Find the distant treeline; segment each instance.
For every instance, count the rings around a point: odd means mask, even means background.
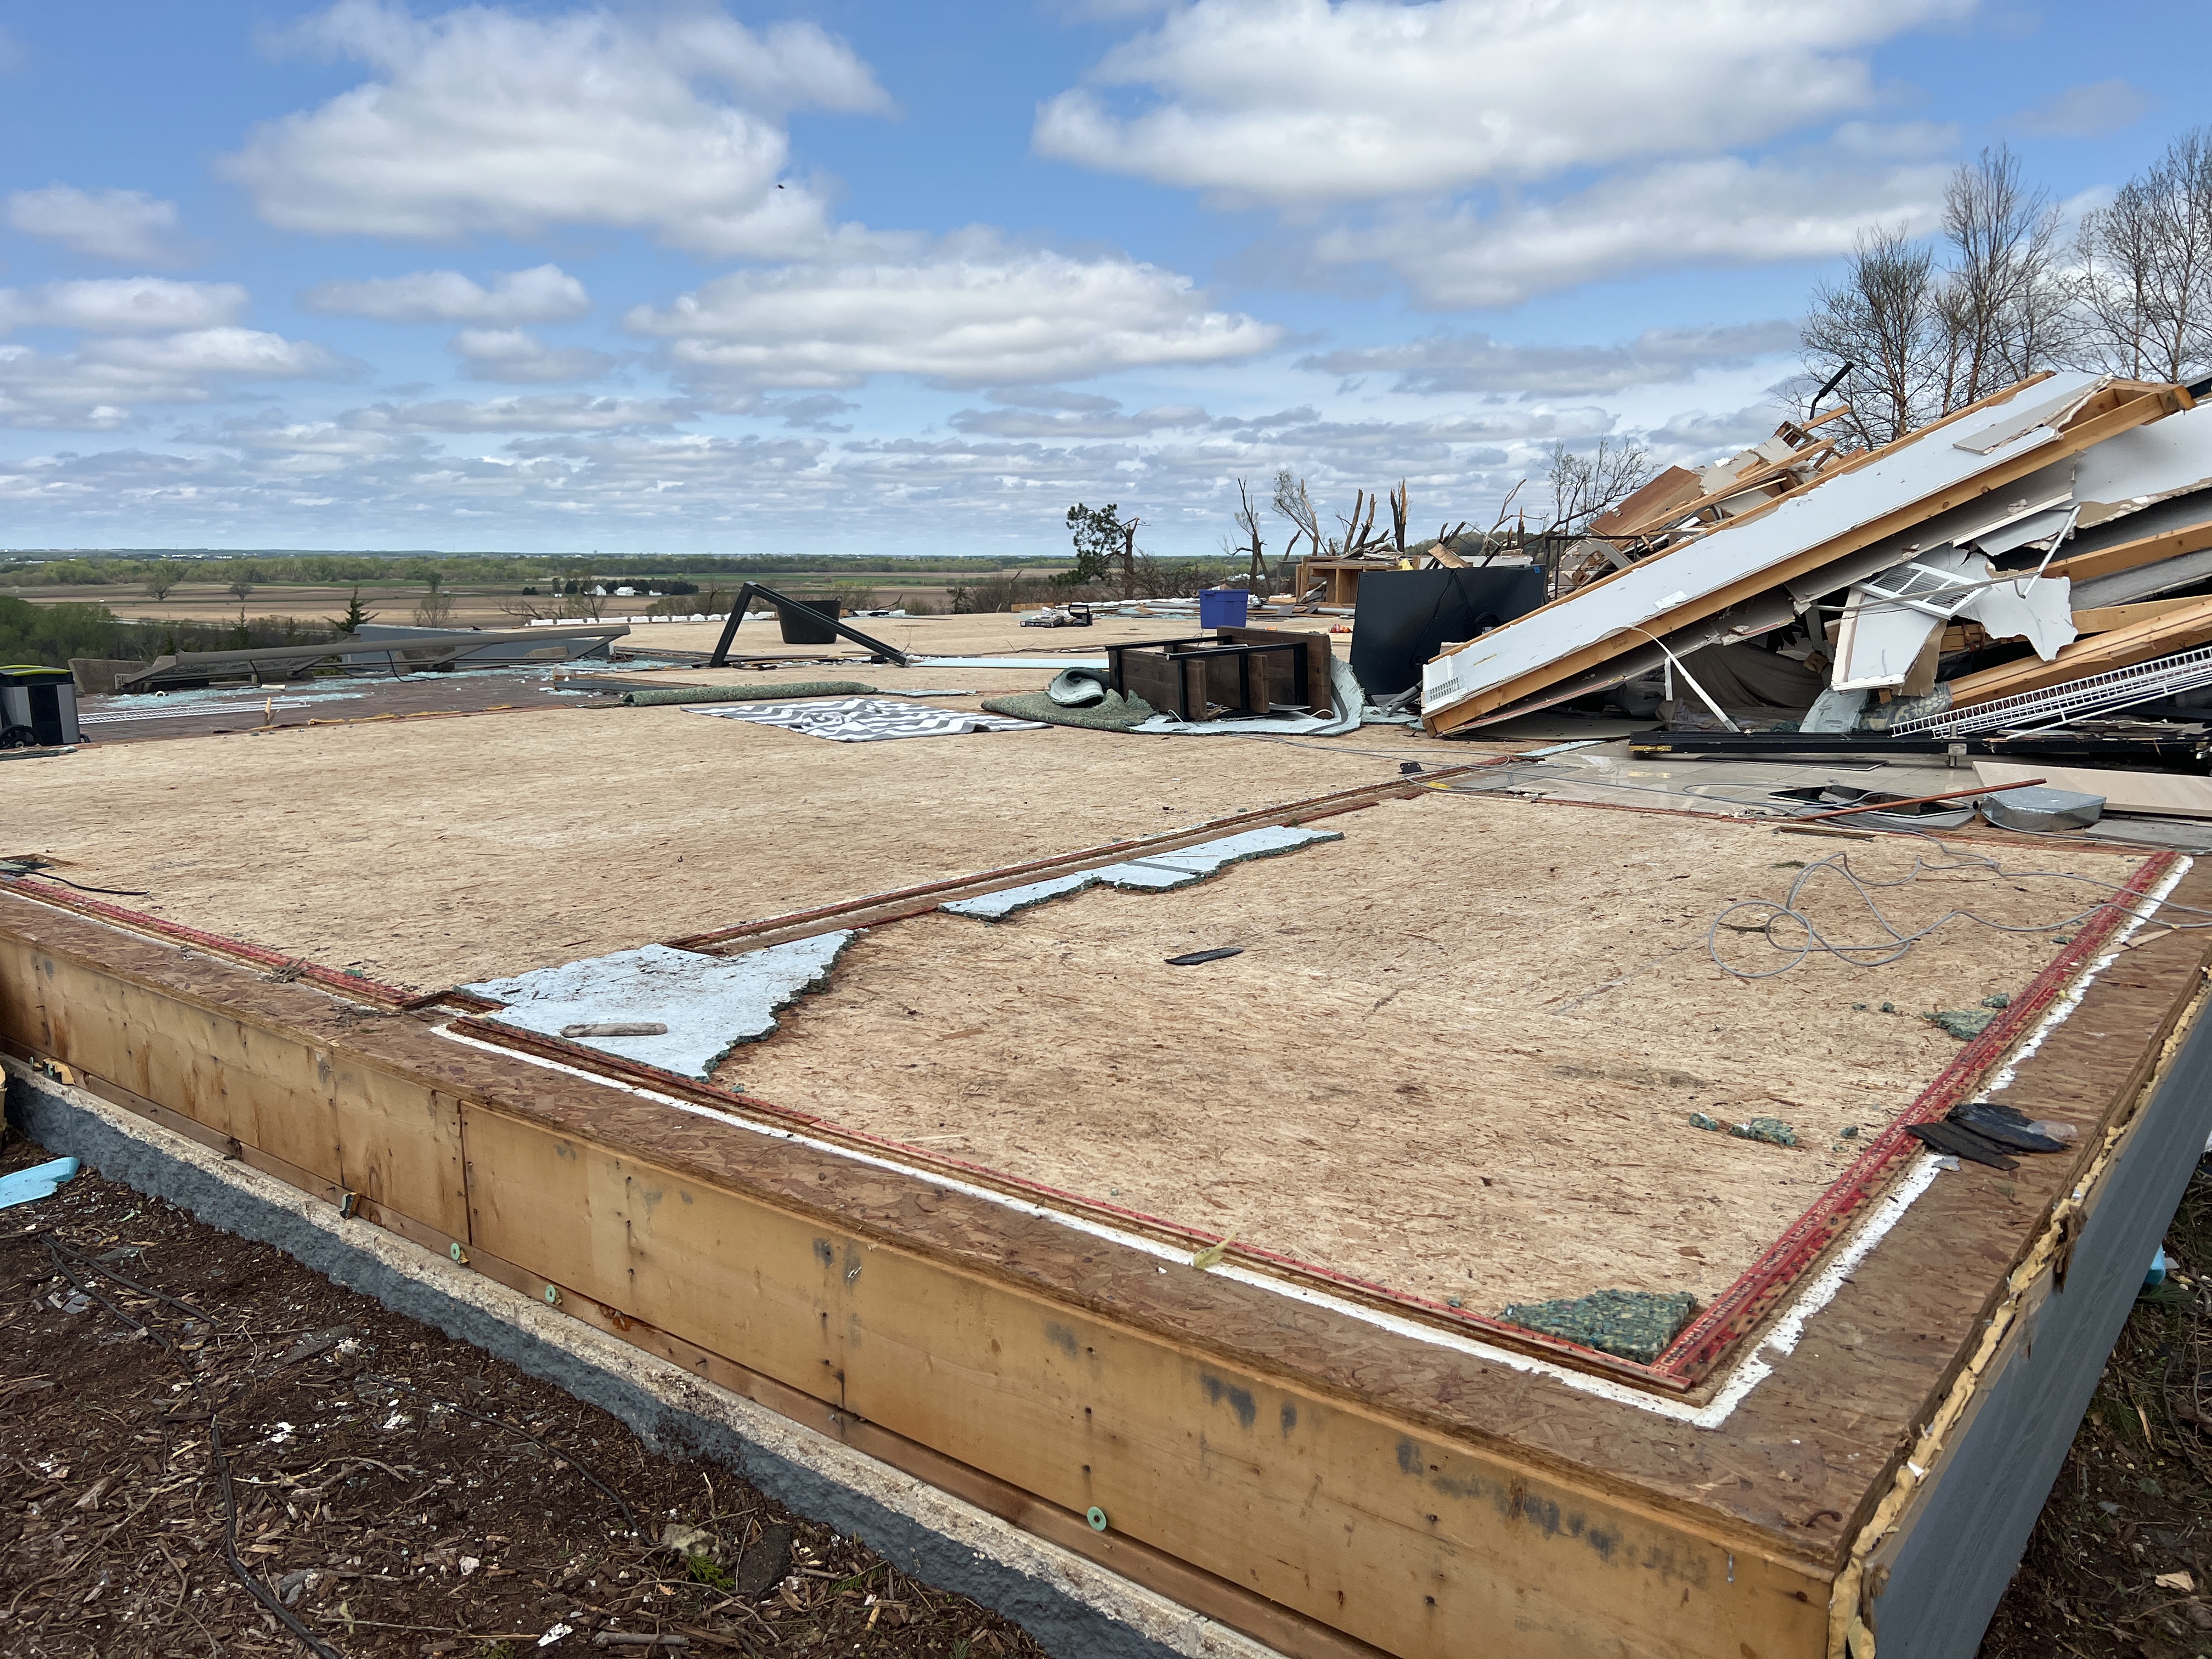
[[[235,649],[249,646],[322,643],[339,633],[332,619],[264,617],[249,619],[245,624],[137,623],[118,620],[104,605],[82,603],[37,604],[0,594],[0,664],[65,666],[72,657],[148,661],[164,653]]]
[[[434,574],[443,582],[524,583],[536,580],[702,574],[754,575],[801,572],[832,573],[894,568],[902,574],[958,575],[1004,572],[1011,567],[1003,556],[902,558],[890,556],[792,555],[756,556],[641,555],[618,557],[480,554],[394,556],[339,554],[244,555],[222,558],[142,557],[125,555],[81,555],[39,560],[19,554],[0,559],[0,586],[135,586],[165,578],[176,584],[231,586],[422,584]],[[1056,568],[1072,562],[1063,556],[1033,561],[1036,568]]]

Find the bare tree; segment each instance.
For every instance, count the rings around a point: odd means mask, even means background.
[[[1279,471],[1273,482],[1272,509],[1293,523],[1295,529],[1285,549],[1285,560],[1294,551],[1300,534],[1308,539],[1310,556],[1319,556],[1322,545],[1316,512],[1304,479],[1296,477],[1286,469]]]
[[[1589,452],[1577,452],[1563,440],[1555,440],[1547,451],[1545,478],[1553,497],[1547,535],[1580,535],[1596,517],[1611,509],[1650,478],[1656,469],[1650,448],[1637,439],[1618,440],[1607,434]]]
[[[1383,544],[1373,528],[1374,515],[1380,502],[1377,497],[1370,496],[1364,489],[1356,489],[1353,514],[1347,519],[1342,514],[1336,515],[1345,532],[1340,537],[1329,538],[1323,549],[1330,557],[1359,557],[1370,555]]]
[[[1944,369],[1939,401],[1942,413],[1970,404],[2050,365],[2058,356],[2067,329],[2067,296],[2054,269],[2061,220],[2045,190],[2024,185],[2018,156],[2002,145],[1956,170],[1946,190],[1942,229],[1954,261],[1937,291],[1936,310],[1943,334]]]
[[[1818,284],[1802,334],[1806,371],[1821,384],[1848,365],[1855,369],[1845,389],[1851,412],[1843,419],[1861,447],[1874,447],[1893,441],[1940,411],[1943,338],[1937,313],[1938,285],[1932,251],[1913,243],[1902,228],[1863,231],[1842,277]]]
[[[1409,497],[1407,483],[1401,477],[1400,483],[1389,495],[1391,514],[1393,541],[1395,550],[1401,556],[1407,551],[1406,534],[1409,511]]]
[[[1265,550],[1260,514],[1245,480],[1240,476],[1237,481],[1240,501],[1234,521],[1243,539],[1242,544],[1224,550],[1248,556],[1249,562],[1248,585],[1255,592],[1264,592],[1266,588]]]
[[[2077,268],[2072,291],[2082,322],[2076,357],[2087,367],[2136,379],[2193,380],[2212,367],[2212,129],[2197,128],[2177,138],[2153,167],[2123,187],[2108,207],[2085,215],[2074,246]]]

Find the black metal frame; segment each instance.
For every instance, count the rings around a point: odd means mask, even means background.
[[[791,609],[818,621],[838,635],[871,652],[877,659],[888,661],[902,667],[909,665],[909,659],[903,652],[843,624],[836,616],[751,580],[742,584],[714,652],[706,665],[710,667],[727,667],[729,649],[752,599],[763,599],[781,612]]]

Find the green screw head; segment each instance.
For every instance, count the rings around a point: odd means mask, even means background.
[[[1107,1532],[1109,1526],[1108,1516],[1103,1508],[1094,1505],[1086,1510],[1086,1521],[1093,1531],[1102,1534]]]
[[[549,1305],[558,1306],[561,1301],[561,1294],[557,1286],[549,1284],[544,1288],[544,1299]]]
[[[450,1244],[449,1252],[452,1260],[458,1263],[465,1263],[467,1258],[462,1245],[457,1242]]]

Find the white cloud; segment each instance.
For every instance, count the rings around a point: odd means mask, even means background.
[[[172,264],[180,256],[176,239],[180,228],[177,205],[141,191],[109,189],[94,194],[58,183],[43,189],[13,191],[6,200],[9,227],[21,233],[58,243],[74,252],[105,258],[153,264]]]
[[[879,374],[910,374],[955,386],[1075,379],[1141,365],[1207,363],[1250,356],[1276,346],[1283,331],[1241,313],[1217,310],[1188,277],[1124,258],[1075,258],[1054,252],[1019,251],[972,232],[908,262],[854,263],[740,272],[714,279],[665,307],[638,307],[625,322],[633,331],[663,338],[672,369],[695,382],[844,389]]]
[[[247,290],[235,283],[191,283],[147,276],[55,283],[33,290],[0,289],[0,330],[33,325],[71,327],[101,332],[160,331],[212,327],[231,323],[247,301]]]
[[[957,411],[946,422],[955,430],[969,434],[1068,441],[1142,437],[1160,430],[1184,429],[1206,425],[1211,418],[1204,409],[1191,405],[1156,405],[1130,413],[1122,412],[1118,400],[1101,398],[1094,401],[1104,407],[1046,408],[1017,406]],[[1014,403],[1016,399],[1001,398],[994,401]]]
[[[337,374],[346,367],[341,359],[318,344],[289,340],[275,334],[235,327],[211,327],[154,338],[108,338],[88,342],[82,354],[88,362],[154,374],[195,377],[218,374],[273,379],[295,379]]]
[[[380,404],[352,411],[340,418],[345,428],[366,431],[466,433],[516,432],[578,433],[665,428],[695,417],[696,408],[684,399],[591,396],[585,394],[554,394],[510,398],[482,402],[459,400]]]
[[[216,397],[222,377],[283,380],[341,373],[349,366],[320,347],[235,327],[214,327],[156,337],[101,337],[89,340],[74,352],[48,354],[19,344],[0,344],[0,426],[35,428],[112,430],[131,424],[140,406],[199,404]]]
[[[467,323],[501,327],[570,320],[588,313],[591,301],[581,282],[550,263],[525,270],[496,274],[489,289],[451,270],[419,271],[400,276],[328,281],[301,295],[301,304],[308,310],[398,323]]]
[[[1757,143],[1869,106],[1875,89],[1862,51],[1911,27],[1965,15],[1972,0],[1711,0],[1697,6],[1657,6],[1643,0],[1198,0],[1108,54],[1091,78],[1101,84],[1150,89],[1126,109],[1088,88],[1066,92],[1040,106],[1032,139],[1039,152],[1086,166],[1247,199],[1303,205],[1427,194],[1674,155],[1707,154]]]
[[[1863,228],[1875,222],[1921,232],[1934,224],[1949,168],[1918,162],[1873,169],[1815,167],[1725,156],[1673,163],[1606,179],[1553,203],[1525,201],[1484,215],[1466,204],[1447,213],[1403,212],[1372,228],[1336,227],[1316,238],[1313,256],[1323,264],[1353,266],[1380,259],[1407,283],[1419,304],[1433,308],[1516,306],[1537,295],[1606,278],[1686,266],[1827,258],[1848,251]]]
[[[1799,344],[1799,326],[1790,320],[1777,319],[1711,328],[1650,331],[1622,344],[1563,346],[1508,343],[1482,333],[1438,332],[1403,344],[1330,351],[1300,359],[1299,367],[1344,377],[1394,374],[1393,392],[1419,394],[1510,393],[1588,396],[1689,378],[1705,368],[1744,366],[1758,357],[1794,351]]]
[[[528,237],[556,224],[592,224],[650,230],[668,244],[716,256],[796,257],[818,251],[830,236],[823,197],[806,181],[784,177],[789,147],[783,118],[794,108],[878,112],[888,103],[869,70],[848,48],[811,23],[781,23],[755,32],[713,10],[696,8],[620,15],[595,10],[540,18],[479,4],[422,21],[380,0],[342,0],[296,35],[300,41],[368,64],[377,76],[315,108],[258,126],[221,169],[252,192],[263,218],[286,229],[446,240],[479,233]]]
[[[2038,137],[2094,137],[2105,136],[2133,125],[2149,111],[2153,101],[2147,94],[2123,79],[2110,80],[2074,86],[2046,96],[2013,116],[2002,125],[2018,132]]]
[[[510,383],[543,384],[594,378],[611,370],[616,360],[610,355],[584,347],[554,348],[521,329],[490,330],[466,329],[455,335],[452,348],[463,358],[467,379]]]

